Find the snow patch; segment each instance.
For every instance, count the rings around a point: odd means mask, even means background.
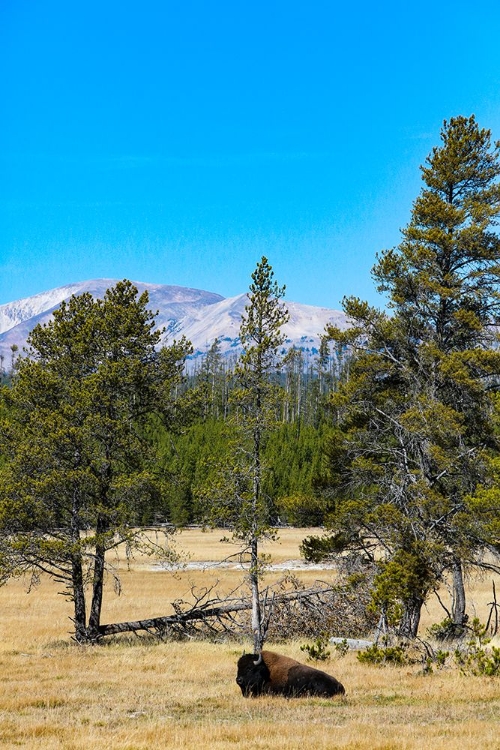
[[[168,344],[175,338],[185,337],[192,343],[194,351],[193,360],[205,354],[216,339],[220,340],[220,350],[223,355],[238,355],[241,350],[239,332],[242,315],[248,302],[248,294],[242,294],[228,299],[211,292],[185,287],[133,282],[140,294],[147,290],[149,297],[149,307],[153,313],[158,312],[156,323],[158,327],[166,329],[162,342]],[[116,285],[117,279],[97,279],[68,285],[0,306],[0,355],[4,357],[5,363],[10,363],[11,348],[14,344],[21,352],[26,343],[27,336],[36,324],[50,321],[54,309],[73,295],[88,292],[96,298],[102,298],[107,290]],[[326,325],[331,323],[342,328],[347,328],[347,317],[340,311],[286,301],[291,320],[282,328],[286,339],[284,350],[294,347],[303,351],[308,357],[317,354]]]

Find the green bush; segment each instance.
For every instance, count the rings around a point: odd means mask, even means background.
[[[329,642],[328,635],[322,634],[315,639],[312,644],[305,644],[300,647],[300,650],[308,653],[308,659],[312,661],[325,661],[330,659],[331,653],[328,649]]]
[[[465,630],[465,626],[453,623],[451,619],[447,617],[442,622],[432,625],[427,631],[428,635],[438,641],[448,641],[463,637]]]
[[[457,648],[454,653],[455,662],[464,674],[492,676],[500,676],[500,648],[494,646],[489,649],[487,647],[490,642],[487,632],[486,626],[482,625],[477,617],[473,621],[471,631],[471,638],[467,643],[465,649]]]
[[[381,646],[374,644],[358,654],[357,657],[360,662],[364,664],[375,665],[383,665],[388,664],[400,666],[409,664],[413,662],[408,653],[406,644],[399,644],[391,646]]]

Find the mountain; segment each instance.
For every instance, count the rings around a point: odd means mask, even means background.
[[[158,312],[156,320],[158,326],[166,330],[161,343],[167,343],[183,335],[192,342],[194,350],[193,360],[203,355],[215,339],[219,338],[222,354],[240,353],[239,330],[241,316],[248,301],[246,293],[228,299],[214,293],[184,287],[133,282],[140,293],[148,291],[151,311]],[[3,357],[4,369],[10,369],[13,345],[21,352],[26,343],[27,336],[35,325],[48,322],[57,306],[72,296],[88,292],[97,298],[102,298],[106,290],[116,284],[116,279],[98,279],[68,285],[0,306],[0,357]],[[344,329],[347,325],[344,313],[326,308],[312,306],[286,301],[290,316],[289,323],[282,328],[286,338],[286,348],[299,348],[309,357],[315,355],[319,349],[320,337],[327,323],[331,322]]]

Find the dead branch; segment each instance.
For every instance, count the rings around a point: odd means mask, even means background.
[[[499,612],[500,606],[497,602],[495,582],[492,580],[493,596],[493,602],[491,602],[487,605],[491,608],[490,609],[488,620],[486,626],[486,630],[490,632],[493,636],[497,635],[499,626]],[[495,621],[492,624],[492,619]]]
[[[175,614],[168,616],[152,618],[142,620],[103,625],[100,628],[100,633],[104,636],[117,633],[144,630],[149,632],[153,630],[164,630],[170,628],[186,627],[188,623],[200,620],[209,625],[211,620],[216,620],[222,623],[223,619],[238,612],[251,610],[252,604],[249,598],[230,601],[226,603],[213,606],[213,600],[203,601],[205,594],[199,595],[193,592],[196,602],[189,610],[183,612],[182,608],[185,602],[178,600],[172,603]],[[282,595],[279,600],[281,602],[302,599],[319,594],[322,590],[311,589],[302,591],[297,591]],[[263,599],[264,606],[268,600]]]
[[[319,582],[316,586],[305,588],[293,577],[289,576],[262,592],[261,607],[264,617],[267,636],[273,640],[294,637],[309,637],[327,631],[340,636],[365,634],[371,625],[362,596],[350,587],[334,586]],[[102,625],[99,630],[101,637],[122,633],[143,631],[160,638],[203,637],[217,638],[222,637],[240,638],[251,634],[249,613],[252,607],[251,597],[239,595],[234,591],[222,599],[214,591],[215,587],[200,589],[192,588],[192,601],[175,600],[172,604],[173,614],[161,617]]]

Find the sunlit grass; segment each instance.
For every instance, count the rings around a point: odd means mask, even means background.
[[[235,682],[236,662],[246,644],[193,642],[159,643],[131,636],[95,647],[77,645],[71,639],[71,607],[53,582],[43,579],[37,589],[28,594],[26,581],[12,581],[0,590],[0,748],[137,750],[145,748],[187,748],[225,750],[236,747],[291,750],[302,748],[365,750],[400,750],[499,747],[500,679],[464,676],[455,668],[424,675],[419,667],[377,668],[361,665],[352,652],[342,659],[333,658],[323,666],[343,682],[347,690],[346,698],[288,700],[280,698],[243,699]],[[218,585],[224,592],[237,584],[243,574],[236,568],[182,571],[175,575],[156,568],[149,558],[137,557],[129,568],[120,560],[123,594],[115,596],[110,583],[103,615],[104,623],[169,614],[172,600],[189,597],[191,585]],[[189,530],[177,536],[178,545],[190,550],[192,560],[213,560],[225,555],[230,546],[219,542],[224,533]],[[298,559],[298,543],[308,531],[283,531],[280,542],[268,545],[274,561]],[[484,621],[491,598],[491,578],[470,582],[477,615]],[[428,624],[444,618],[439,603],[432,601],[423,614],[422,635]],[[302,661],[305,657],[298,642],[270,646]],[[309,582],[319,575],[324,580],[330,572],[297,573]],[[269,573],[269,583],[279,577],[279,573]]]

